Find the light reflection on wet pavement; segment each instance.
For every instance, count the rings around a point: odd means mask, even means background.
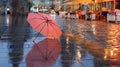
[[[60,55],[58,52],[58,56],[54,59],[54,62],[53,64],[51,60],[52,66],[49,62],[47,62],[48,66],[46,67],[120,67],[120,57],[119,59],[120,53],[119,54],[120,48],[119,44],[120,45],[119,39],[120,41],[120,36],[119,29],[120,31],[120,26],[119,24],[111,23],[107,23],[100,21],[95,21],[89,22],[91,21],[85,21],[73,19],[74,20],[66,19],[60,19],[57,15],[56,19],[58,22],[60,26],[63,31],[63,35],[60,37],[59,41],[61,45],[61,50]],[[33,31],[27,22],[26,21],[26,16],[12,17],[7,18],[9,17],[0,16],[0,65],[3,67],[45,67],[40,63],[36,61],[40,60],[44,60],[43,59],[38,57],[39,56],[41,56],[37,50],[33,51],[32,50],[36,44],[33,43],[32,40],[37,34],[34,30]],[[27,63],[26,59],[28,55],[29,54],[31,55],[29,56],[31,61],[33,60],[35,61],[33,65],[27,65]],[[36,43],[41,42],[46,38],[41,35],[40,34],[36,41]],[[55,49],[55,51],[52,51],[48,55],[47,57],[51,57],[51,59],[56,54],[52,54],[53,53],[59,49]],[[45,50],[47,54],[47,50],[40,48],[44,55],[45,51],[44,53]],[[51,45],[54,47],[57,45]],[[49,47],[47,48],[51,48],[53,47]],[[51,55],[51,53],[53,56],[49,56]],[[49,60],[48,58],[46,59]],[[6,22],[5,20],[6,18]],[[9,22],[8,20],[9,18]]]

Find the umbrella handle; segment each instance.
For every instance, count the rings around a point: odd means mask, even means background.
[[[37,38],[39,34],[38,32],[37,36],[33,39],[34,44],[35,42],[35,41]]]
[[[34,41],[32,42],[36,44],[35,40],[37,39],[35,37],[32,41]]]
[[[33,43],[36,44],[35,40],[33,40]]]

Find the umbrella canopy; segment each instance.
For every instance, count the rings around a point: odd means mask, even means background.
[[[49,38],[59,38],[60,37],[62,33],[56,21],[47,15],[42,13],[29,13],[27,19],[28,23],[30,23],[30,24],[35,31]]]
[[[48,39],[48,38],[44,40],[39,42],[36,44],[35,43],[31,51],[27,54],[26,61],[27,65],[26,63],[27,67],[54,67],[54,65],[61,51],[61,46],[58,40],[56,39]]]

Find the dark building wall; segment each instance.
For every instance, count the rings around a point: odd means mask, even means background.
[[[117,0],[116,3],[116,9],[120,9],[120,0]]]
[[[29,8],[28,1],[26,0],[12,0],[9,2],[11,7],[12,13],[12,14],[16,15],[17,14],[24,14],[28,12],[29,12]]]

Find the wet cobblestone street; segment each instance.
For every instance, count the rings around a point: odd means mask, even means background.
[[[75,19],[67,19],[61,18],[58,16],[55,17],[63,32],[62,36],[59,39],[59,41],[60,45],[58,46],[55,45],[47,47],[49,48],[56,47],[56,49],[52,50],[50,50],[53,56],[56,55],[56,56],[53,63],[53,61],[47,62],[47,64],[45,64],[45,61],[37,62],[36,60],[34,65],[28,63],[31,63],[27,61],[28,56],[33,59],[28,59],[34,61],[36,56],[38,60],[39,59],[41,58],[38,58],[42,56],[38,55],[40,51],[36,49],[35,48],[35,45],[32,40],[37,34],[26,21],[26,16],[10,17],[12,16],[0,16],[0,65],[3,67],[120,67],[120,31],[120,24],[118,23],[107,23],[103,21],[87,21]],[[44,41],[45,37],[41,35],[40,34],[36,41],[37,43],[41,41],[41,42]],[[45,47],[43,45],[42,47],[44,48],[40,48],[41,51],[47,51]],[[55,42],[59,43],[57,41],[53,41],[53,43]],[[36,50],[34,52],[33,49],[34,49]],[[45,52],[43,52],[44,55]],[[49,66],[44,66],[47,65]]]

